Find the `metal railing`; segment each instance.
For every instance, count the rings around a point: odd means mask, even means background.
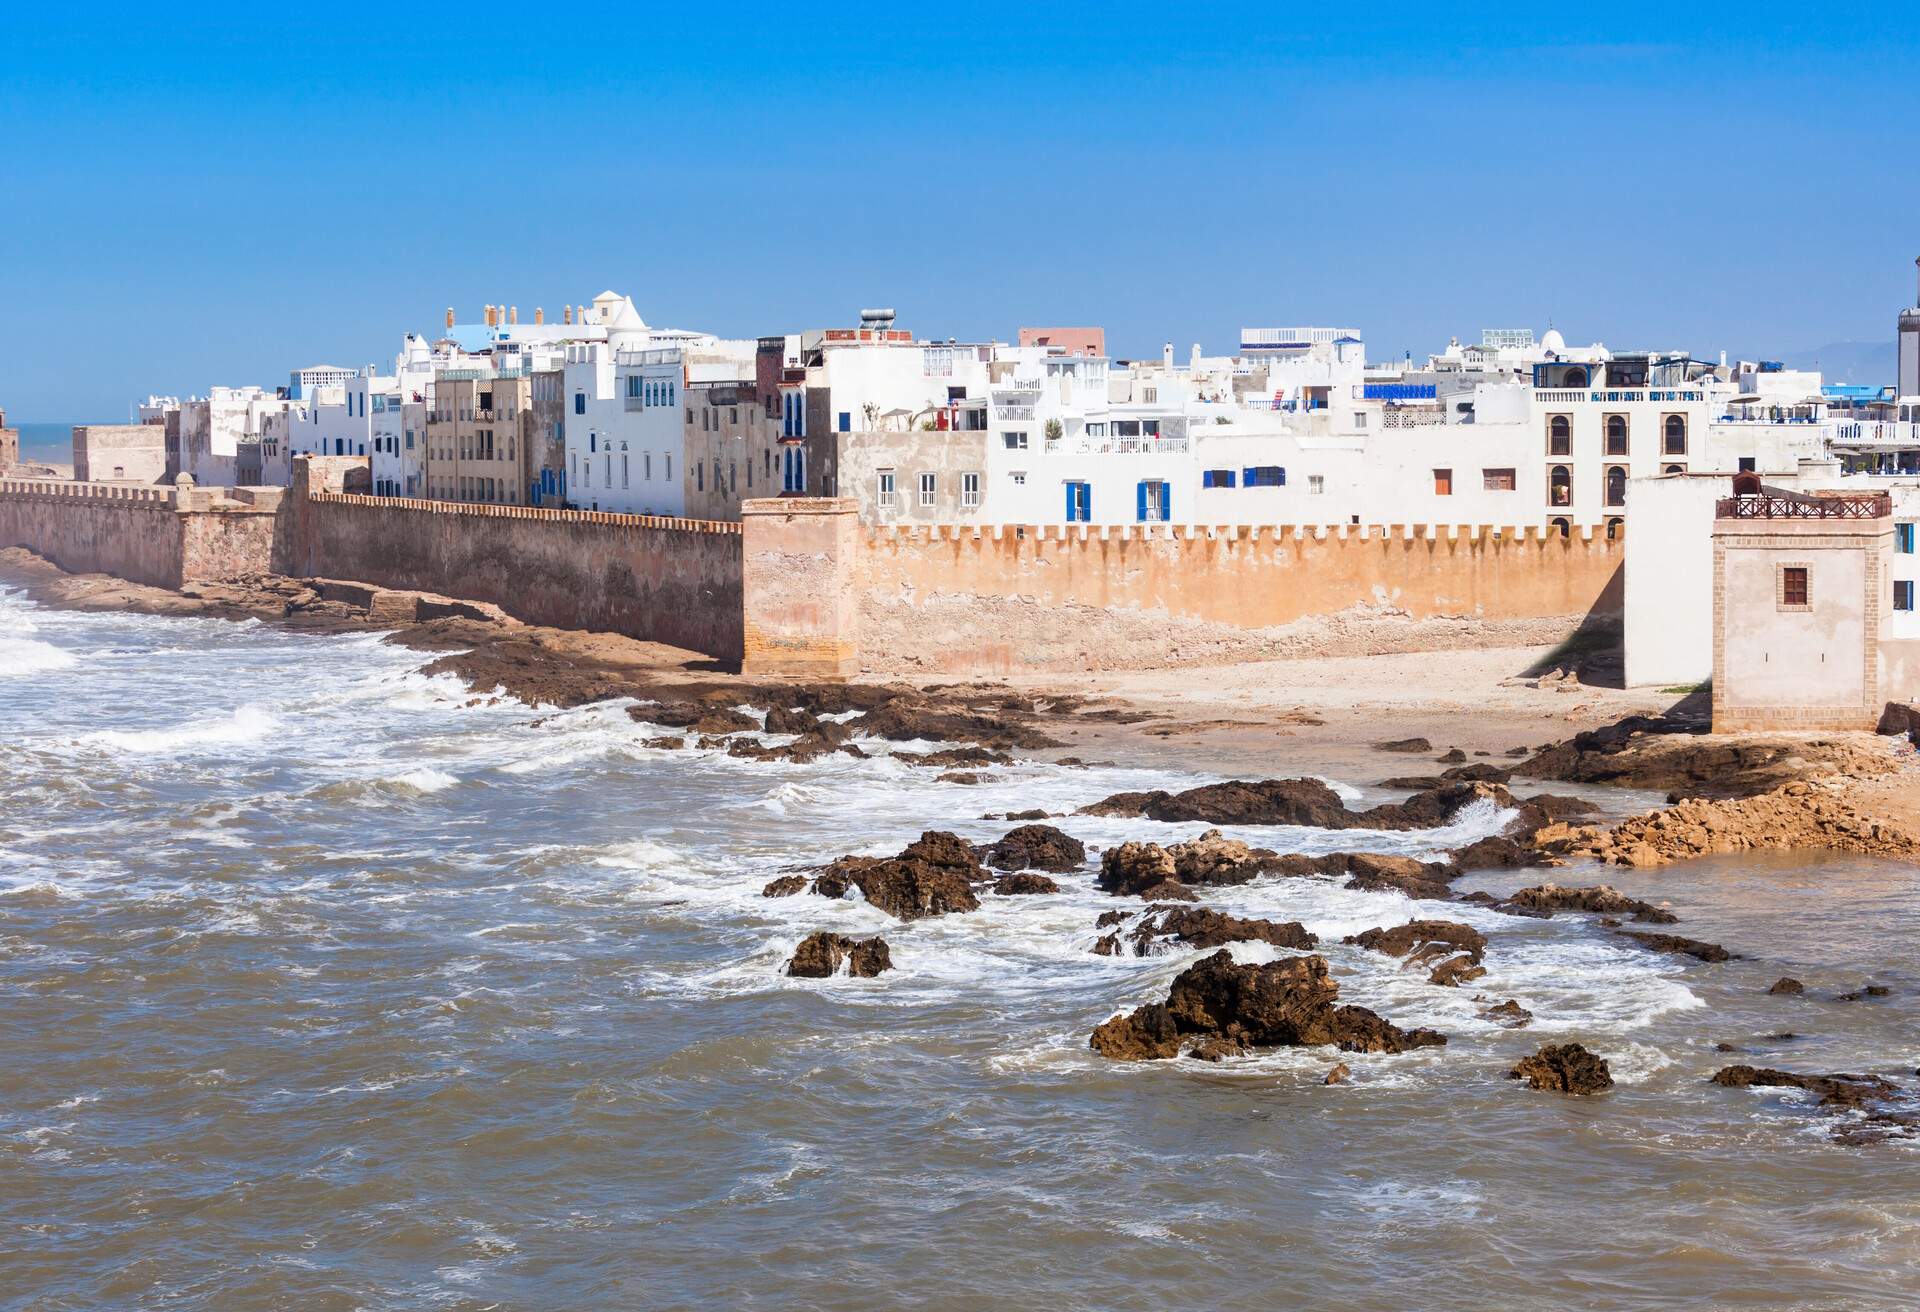
[[[1872,519],[1890,516],[1892,512],[1891,497],[1886,493],[1874,493],[1808,497],[1776,495],[1761,493],[1719,499],[1716,504],[1716,517],[1723,519]]]

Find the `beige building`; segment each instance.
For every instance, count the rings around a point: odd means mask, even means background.
[[[779,495],[781,487],[781,421],[777,398],[770,394],[763,399],[754,381],[694,383],[685,388],[683,495],[688,518],[738,521],[743,500]]]
[[[4,409],[0,409],[0,472],[5,472],[19,463],[20,439],[18,430],[7,427]]]
[[[166,441],[167,431],[163,424],[137,424],[133,425],[79,425],[72,428],[74,478],[79,481],[121,481],[153,484],[164,481],[168,468]]]
[[[436,375],[434,400],[426,421],[427,460],[426,464],[427,496],[436,499],[492,504],[527,505],[533,457],[531,440],[535,422],[530,375],[516,370],[496,371],[487,367],[446,369]]]
[[[1874,729],[1887,698],[1905,690],[1886,687],[1887,663],[1899,657],[1887,649],[1894,587],[1890,565],[1895,536],[1891,498],[1884,492],[1800,493],[1764,484],[1756,474],[1736,477],[1732,495],[1717,503],[1713,532],[1713,731]]]

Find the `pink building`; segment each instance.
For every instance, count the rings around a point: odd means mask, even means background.
[[[1019,345],[1023,347],[1061,347],[1067,355],[1101,357],[1106,355],[1104,329],[1097,327],[1020,327],[1019,332]]]

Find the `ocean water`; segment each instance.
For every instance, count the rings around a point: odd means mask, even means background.
[[[1624,947],[1578,916],[1539,922],[1292,879],[1209,893],[1210,906],[1303,922],[1321,937],[1345,999],[1450,1035],[1448,1047],[1389,1057],[1290,1049],[1228,1063],[1110,1064],[1087,1049],[1087,1032],[1114,1012],[1159,997],[1195,953],[1122,960],[1091,955],[1096,915],[1119,904],[1078,874],[1060,897],[986,898],[981,912],[903,925],[858,902],[758,896],[773,874],[849,852],[889,853],[929,826],[989,839],[1010,826],[971,817],[1035,805],[1063,811],[1117,790],[1203,781],[1158,771],[1019,765],[970,788],[882,759],[795,766],[651,749],[622,705],[554,712],[483,704],[372,636],[314,637],[255,623],[53,612],[0,592],[0,1308],[1104,1308],[1908,1307],[1920,1300],[1920,1151],[1905,1143],[1843,1148],[1801,1095],[1719,1090],[1705,1078],[1728,1061],[1908,1075],[1915,1062],[1914,869],[1865,859],[1729,861],[1610,881],[1675,905],[1684,932],[1756,957],[1713,967]],[[1418,914],[1468,920],[1488,933],[1487,979],[1449,991],[1338,938]],[[794,981],[779,972],[796,942],[816,928],[886,935],[897,969],[874,980]],[[1518,1056],[1572,1039],[1610,1059],[1619,1087],[1595,1100],[1534,1093],[1502,1077]],[[1491,807],[1433,834],[1229,831],[1286,850],[1430,852],[1498,829]],[[1202,826],[1072,818],[1058,823],[1088,843],[1188,837]],[[1476,996],[1519,999],[1538,1019],[1517,1033],[1478,1020]],[[1830,1001],[1869,977],[1895,989],[1884,1003]],[[1807,980],[1804,1000],[1764,995],[1782,973]],[[1505,890],[1543,877],[1520,871],[1478,883]],[[1351,1085],[1321,1083],[1336,1059],[1353,1067]],[[1342,779],[1356,800],[1388,796]]]
[[[21,459],[26,462],[49,463],[59,465],[71,465],[73,460],[71,435],[72,423],[14,423],[20,434]],[[123,420],[99,422],[131,422]]]

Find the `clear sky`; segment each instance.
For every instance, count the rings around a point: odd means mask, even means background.
[[[1241,325],[1359,325],[1375,359],[1428,351],[1489,326],[1559,326],[1571,341],[1782,355],[1832,342],[1889,340],[1920,254],[1920,172],[1912,167],[1911,6],[1675,6],[1027,5],[319,6],[18,5],[0,36],[0,404],[21,420],[115,419],[148,390],[186,394],[216,383],[277,385],[299,364],[389,362],[403,330],[431,330],[451,304],[470,322],[486,301],[553,310],[610,288],[630,293],[649,322],[743,336],[851,322],[862,305],[895,305],[905,326],[932,337],[1011,338],[1020,324],[1105,324],[1113,354],[1230,349]]]

